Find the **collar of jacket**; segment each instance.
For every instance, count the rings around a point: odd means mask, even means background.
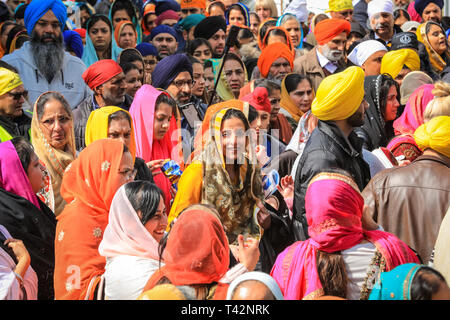
[[[342,130],[332,121],[324,121],[318,120],[318,128],[345,151],[349,156],[354,157],[358,157],[362,152],[363,140],[357,136],[353,130],[348,137],[349,138],[344,137]]]
[[[450,168],[450,163],[441,158],[435,156],[429,155],[422,155],[418,157],[412,162],[425,161],[432,161],[437,162],[449,168]]]

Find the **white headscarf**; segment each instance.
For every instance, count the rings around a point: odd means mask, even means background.
[[[259,281],[266,285],[274,296],[276,300],[285,300],[278,285],[274,279],[268,274],[261,272],[253,271],[251,272],[247,272],[237,277],[236,279],[232,281],[228,289],[227,294],[226,300],[232,300],[232,297],[237,286],[241,283],[248,280],[254,280]]]
[[[368,3],[367,9],[367,13],[370,20],[373,15],[383,12],[393,14],[394,9],[394,5],[392,1],[390,0],[373,0]]]
[[[376,40],[366,40],[357,45],[351,52],[348,56],[348,59],[357,66],[361,67],[368,58],[373,54],[379,51],[388,51],[386,47],[380,42]]]

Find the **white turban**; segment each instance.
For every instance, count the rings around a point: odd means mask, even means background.
[[[392,1],[390,0],[373,0],[368,3],[367,11],[369,19],[371,19],[373,15],[377,14],[378,13],[385,12],[391,14],[393,14],[394,9],[394,5]]]
[[[379,51],[388,51],[386,47],[380,42],[376,40],[366,40],[357,45],[351,52],[348,56],[348,59],[354,64],[361,67],[368,58],[373,54]]]

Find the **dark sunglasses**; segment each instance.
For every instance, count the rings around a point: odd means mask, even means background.
[[[25,91],[15,93],[7,92],[12,98],[13,96],[13,99],[17,100],[17,101],[21,99],[22,95],[23,96],[25,100],[26,99],[28,95],[28,91],[27,90],[23,90]]]

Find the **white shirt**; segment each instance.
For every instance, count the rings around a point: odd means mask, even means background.
[[[334,73],[338,67],[337,64],[336,64],[332,62],[328,59],[316,49],[316,51],[319,63],[321,67],[327,69],[330,73]]]

